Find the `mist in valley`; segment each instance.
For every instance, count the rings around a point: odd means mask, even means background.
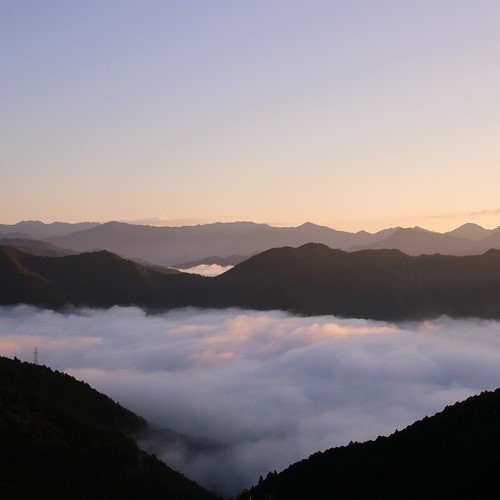
[[[32,362],[35,345],[39,352],[39,363],[70,374],[86,382],[147,419],[152,425],[153,433],[137,437],[141,445],[154,452],[169,465],[209,488],[229,496],[255,482],[270,470],[279,470],[319,450],[386,435],[468,396],[500,385],[500,323],[493,321],[438,319],[426,322],[390,323],[332,317],[299,317],[280,312],[181,309],[158,315],[147,315],[139,308],[85,309],[61,313],[24,306],[0,308],[0,355]]]

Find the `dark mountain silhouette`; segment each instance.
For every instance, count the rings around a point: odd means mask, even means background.
[[[86,222],[76,223],[55,222],[47,224],[39,221],[22,221],[13,225],[0,224],[0,233],[5,235],[13,233],[24,233],[24,237],[29,236],[36,239],[46,239],[51,237],[64,235],[98,226],[99,223]]]
[[[0,238],[0,245],[7,245],[29,254],[43,256],[62,256],[74,254],[74,251],[63,249],[52,244],[41,240],[8,237],[10,238]]]
[[[450,406],[434,416],[418,421],[400,432],[363,443],[356,443],[313,454],[307,459],[292,465],[279,474],[271,473],[250,490],[239,495],[239,500],[285,500],[375,499],[415,499],[460,498],[477,499],[496,498],[498,490],[498,455],[500,447],[500,388],[493,392],[486,392]]]
[[[180,262],[197,261],[210,256],[251,255],[271,248],[283,246],[298,246],[311,242],[320,242],[334,248],[346,249],[357,244],[364,244],[384,237],[393,230],[387,230],[374,234],[365,232],[353,233],[338,231],[329,228],[308,223],[298,227],[282,228],[248,222],[220,223],[180,227],[161,227],[143,226],[114,222],[110,222],[87,230],[60,237],[50,238],[51,242],[64,248],[69,248],[79,251],[91,251],[105,249],[132,259],[142,259],[156,264],[172,266]]]
[[[70,499],[107,498],[141,499],[145,498],[214,499],[213,495],[155,458],[140,450],[127,434],[140,431],[147,425],[144,420],[93,389],[88,385],[62,373],[54,372],[48,368],[0,357],[0,440],[2,447],[0,458],[0,498],[65,498]]]
[[[438,255],[410,257],[397,250],[363,251],[350,253],[331,249],[321,244],[308,244],[297,249],[289,248],[273,249],[251,258],[216,278],[216,282],[223,284],[224,300],[228,304],[261,309],[283,309],[308,314],[336,314],[341,316],[383,319],[406,319],[438,316],[442,314],[453,316],[474,316],[497,317],[500,311],[500,251],[492,250],[480,256],[457,257]]]
[[[161,273],[105,251],[62,257],[37,257],[6,247],[0,247],[0,304],[26,303],[58,308],[65,305],[105,307],[116,305],[135,305],[155,310],[189,306],[206,307],[239,307],[263,310],[279,309],[307,315],[335,314],[340,316],[392,320],[430,318],[445,314],[454,317],[474,316],[488,318],[500,318],[500,251],[491,250],[482,255],[459,257],[436,255],[412,257],[395,250],[347,252],[332,249],[320,244],[308,244],[298,248],[285,247],[269,250],[248,259],[220,276],[209,278],[182,273],[174,274]]]
[[[59,257],[43,257],[30,255],[9,247],[0,247],[0,274],[2,281],[0,288],[0,303],[5,304],[27,303],[36,305],[59,308],[69,304],[102,307],[110,307],[117,304],[126,305],[140,305],[146,307],[172,307],[188,305],[188,299],[182,291],[186,288],[190,288],[191,281],[203,278],[192,275],[185,275],[179,272],[165,273],[125,259],[106,251]],[[178,275],[181,279],[179,283],[175,279]]]

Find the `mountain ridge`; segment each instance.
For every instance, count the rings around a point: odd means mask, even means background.
[[[193,226],[165,227],[152,226],[113,221],[104,223],[54,223],[45,225],[38,221],[26,221],[10,226],[0,224],[0,235],[3,229],[19,234],[19,229],[35,228],[32,234],[25,233],[27,237],[44,240],[69,251],[83,252],[107,250],[129,259],[149,262],[155,265],[174,267],[180,263],[204,261],[207,265],[234,255],[248,256],[273,248],[285,246],[297,247],[310,242],[323,243],[330,247],[350,251],[365,249],[399,249],[410,255],[441,253],[451,255],[479,255],[491,248],[500,248],[500,227],[495,229],[485,229],[476,224],[468,223],[443,234],[416,226],[412,228],[389,228],[373,233],[362,230],[357,232],[341,231],[309,222],[304,223],[296,227],[273,227],[268,224],[245,221],[203,224]],[[56,229],[62,234],[47,234]],[[38,236],[43,231],[46,237]]]
[[[107,307],[133,305],[154,310],[163,310],[181,307],[221,308],[234,307],[263,310],[277,309],[305,315],[330,315],[388,320],[420,320],[439,316],[500,318],[500,250],[490,250],[482,255],[461,257],[437,255],[409,256],[398,250],[369,250],[350,252],[330,248],[325,245],[309,243],[298,248],[285,247],[268,250],[249,258],[217,277],[209,278],[184,273],[166,274],[105,251],[60,257],[40,257],[26,254],[8,247],[0,247],[0,304],[9,305],[24,303],[56,308],[67,306]]]

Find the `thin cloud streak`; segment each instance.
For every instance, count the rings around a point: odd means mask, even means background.
[[[487,209],[476,211],[460,212],[445,214],[428,215],[424,218],[431,219],[446,219],[461,218],[471,216],[471,217],[480,216],[492,216],[500,214],[500,208],[498,209]]]
[[[158,227],[171,227],[192,226],[200,224],[206,224],[208,221],[205,219],[196,218],[192,218],[172,219],[164,215],[152,217],[132,220],[127,220],[119,221],[125,223],[141,225],[148,225]]]
[[[206,486],[228,495],[248,486],[270,470],[278,470],[316,451],[389,433],[468,396],[500,385],[500,323],[492,321],[459,321],[442,318],[430,322],[397,324],[330,317],[300,318],[283,313],[233,310],[207,311],[187,309],[149,317],[137,308],[114,308],[108,311],[80,310],[67,315],[21,306],[0,309],[0,354],[32,361],[34,347],[38,345],[40,362],[84,380],[147,419],[158,428],[169,428],[198,438],[193,441],[158,438],[146,444],[170,465]]]

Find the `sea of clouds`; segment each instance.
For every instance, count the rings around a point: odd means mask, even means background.
[[[399,324],[332,317],[298,317],[279,312],[182,309],[159,315],[147,315],[138,308],[115,308],[108,310],[76,310],[65,314],[23,306],[0,308],[0,355],[32,362],[35,345],[39,352],[39,363],[69,373],[93,386],[147,419],[157,428],[169,428],[193,437],[157,435],[156,439],[144,439],[142,443],[172,466],[209,488],[228,496],[254,483],[270,470],[280,470],[318,450],[386,435],[468,396],[500,386],[500,323],[492,321],[439,319],[420,323],[412,322]]]

